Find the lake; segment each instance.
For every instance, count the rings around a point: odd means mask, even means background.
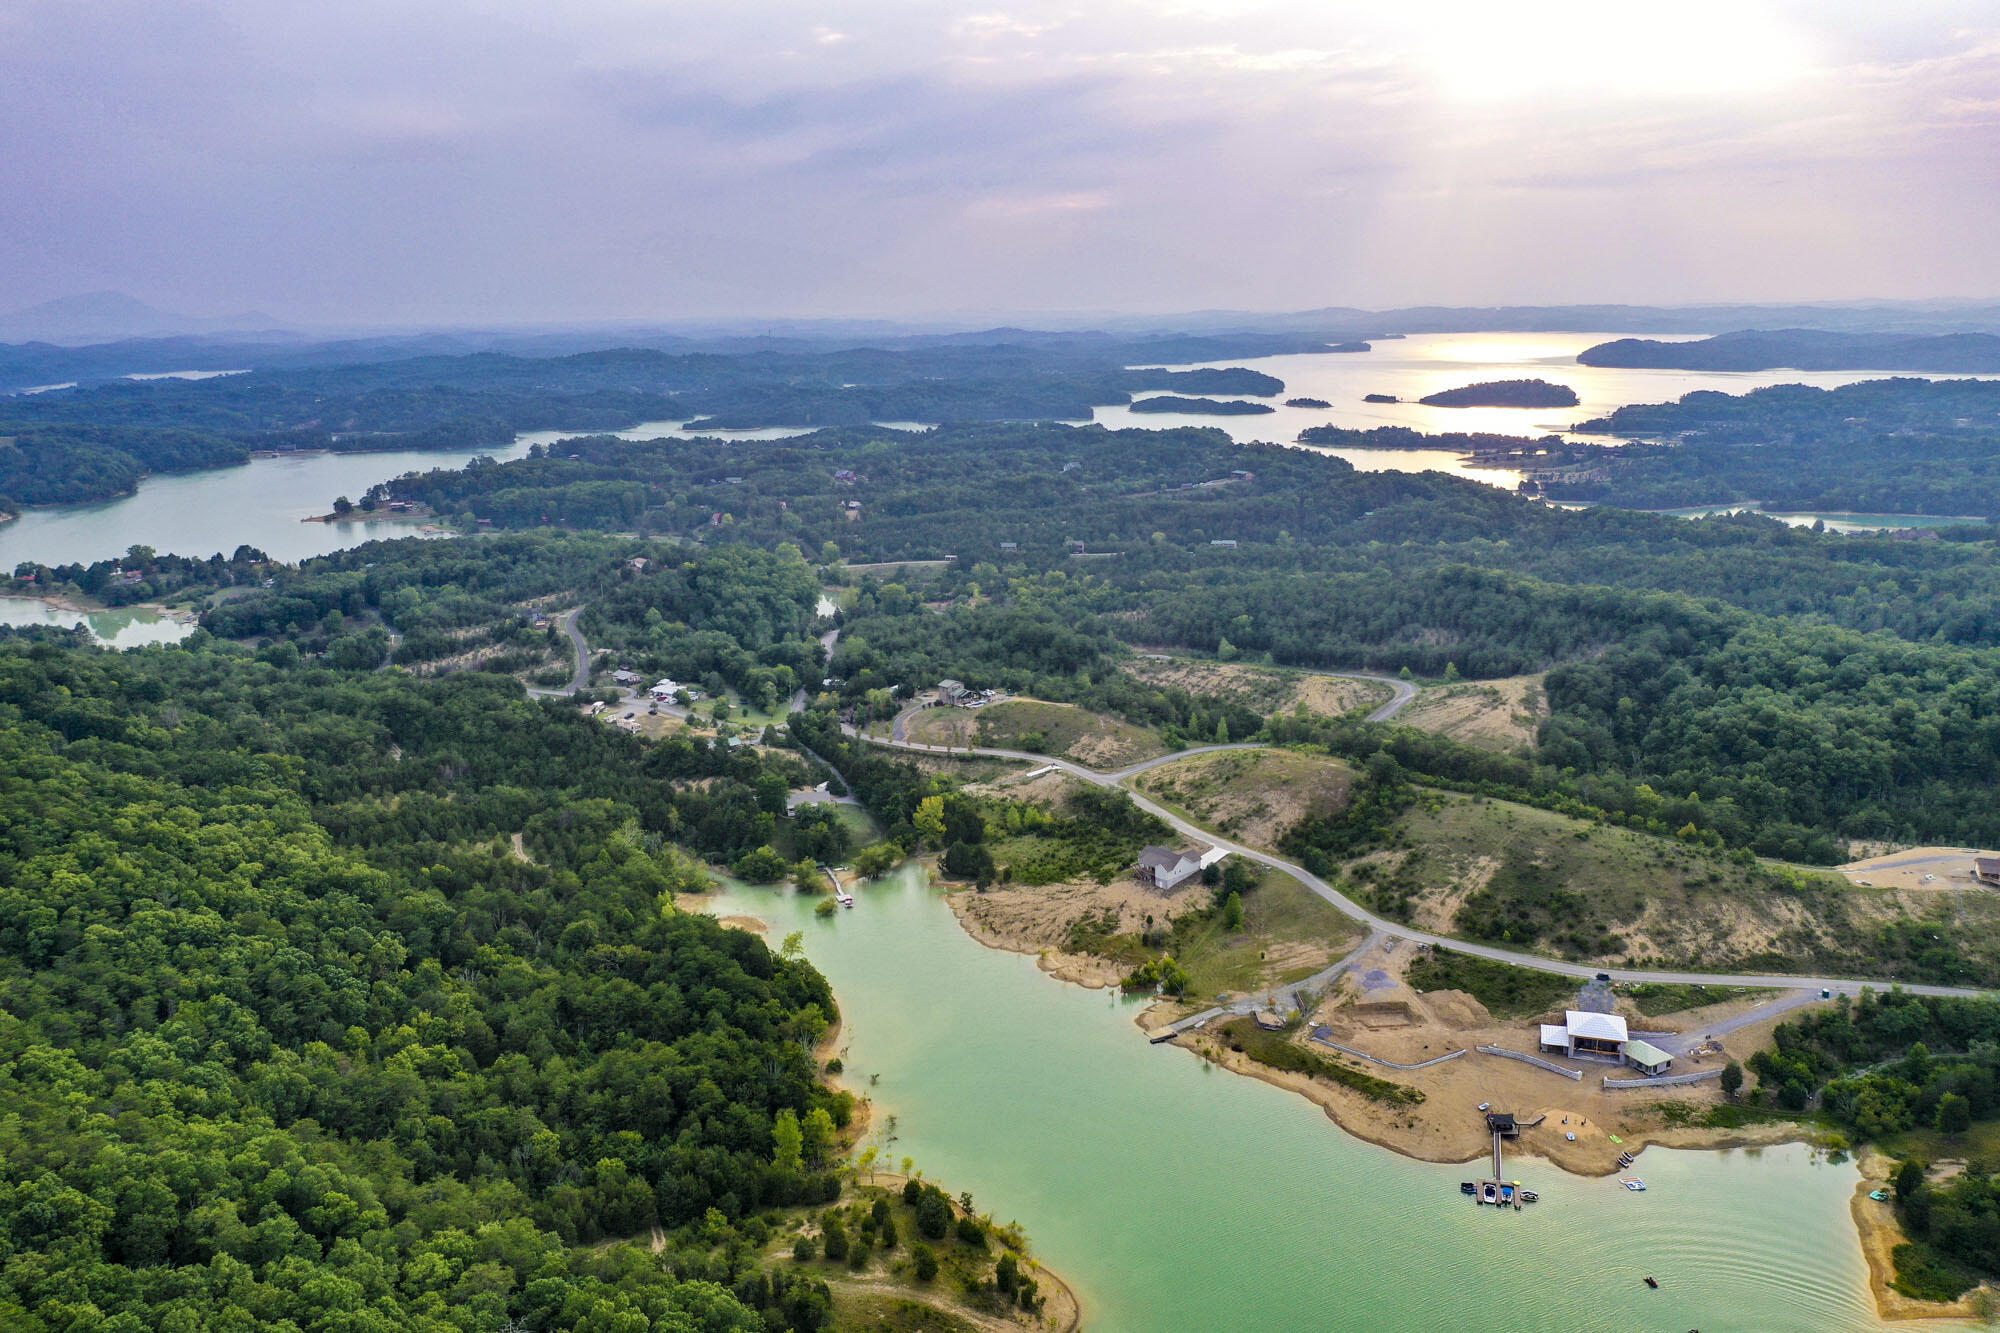
[[[1172,368],[1243,366],[1279,377],[1287,387],[1273,404],[1273,414],[1237,417],[1133,413],[1129,407],[1098,407],[1093,420],[1111,427],[1219,426],[1240,442],[1293,443],[1304,427],[1326,424],[1359,429],[1398,425],[1430,433],[1475,432],[1536,436],[1552,434],[1604,443],[1612,437],[1574,435],[1568,427],[1628,404],[1672,401],[1696,389],[1738,394],[1773,384],[1800,383],[1829,388],[1893,373],[1880,371],[1806,372],[1795,371],[1729,372],[1599,368],[1576,364],[1575,356],[1588,347],[1620,337],[1652,337],[1667,341],[1694,341],[1699,335],[1585,333],[1463,333],[1418,335],[1375,342],[1367,353],[1300,354],[1198,363]],[[1439,391],[1478,382],[1538,378],[1570,387],[1581,399],[1578,407],[1551,409],[1425,407],[1414,400]],[[1512,488],[1519,479],[1516,471],[1469,468],[1448,451],[1321,450],[1351,461],[1361,471],[1442,471]],[[1281,400],[1301,396],[1325,399],[1330,409],[1287,408]],[[1365,403],[1367,394],[1386,394],[1403,400],[1393,404]]]
[[[1735,392],[1774,383],[1804,382],[1828,387],[1879,376],[1881,372],[1806,373],[1777,371],[1750,374],[1598,369],[1574,364],[1576,352],[1619,334],[1427,334],[1376,343],[1370,353],[1287,355],[1212,364],[1250,366],[1285,380],[1285,396],[1315,396],[1333,403],[1331,410],[1279,408],[1271,416],[1233,417],[1134,414],[1126,407],[1097,408],[1094,420],[1111,427],[1163,428],[1184,425],[1219,427],[1239,441],[1292,442],[1303,426],[1327,423],[1359,428],[1397,424],[1419,429],[1541,434],[1628,403],[1668,400],[1699,388]],[[149,477],[129,496],[96,504],[32,509],[0,528],[0,570],[29,559],[50,564],[104,559],[139,544],[185,555],[227,554],[246,542],[281,560],[294,561],[371,540],[412,534],[418,525],[379,518],[327,524],[301,521],[328,512],[336,495],[358,497],[374,484],[409,471],[459,466],[481,453],[503,461],[523,455],[533,443],[553,443],[575,432],[522,432],[511,445],[478,449],[287,455],[255,458],[241,467]],[[1551,410],[1425,408],[1410,401],[1386,405],[1363,403],[1364,394],[1380,392],[1408,399],[1475,381],[1539,376],[1572,386],[1583,400],[1579,408]],[[1470,468],[1447,450],[1329,450],[1365,471],[1442,471],[1510,489],[1519,478],[1513,470]],[[688,437],[680,422],[661,420],[615,433],[622,438]],[[805,433],[796,428],[708,432],[748,443]],[[924,423],[882,423],[914,430]]]
[[[37,599],[20,597],[0,597],[0,625],[19,626],[87,627],[99,643],[122,649],[177,641],[193,631],[193,623],[185,619],[164,615],[150,608],[131,608],[90,611],[74,611],[57,608]]]
[[[1212,1333],[1216,1330],[1339,1329],[1455,1333],[1481,1321],[1514,1333],[1758,1330],[1762,1333],[1854,1333],[1882,1328],[1866,1290],[1867,1272],[1846,1206],[1859,1176],[1801,1146],[1713,1152],[1646,1150],[1638,1166],[1652,1188],[1641,1195],[1523,1158],[1515,1173],[1544,1199],[1521,1214],[1475,1206],[1456,1189],[1471,1168],[1417,1163],[1348,1136],[1303,1098],[1220,1070],[1175,1047],[1149,1045],[1133,1025],[1139,1003],[1050,980],[1026,957],[987,949],[970,939],[918,868],[857,889],[858,907],[818,919],[810,896],[730,885],[710,905],[717,914],[752,914],[772,924],[772,941],[801,930],[807,955],[830,979],[844,1014],[845,1081],[875,1101],[873,1137],[889,1170],[905,1155],[953,1193],[968,1189],[983,1210],[1024,1224],[1041,1258],[1080,1290],[1090,1333]]]

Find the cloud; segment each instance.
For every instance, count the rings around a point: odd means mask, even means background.
[[[0,269],[0,305],[110,286],[193,312],[258,307],[297,319],[460,319],[931,311],[972,306],[1239,307],[1338,304],[1991,294],[2000,290],[2000,250],[1976,243],[2000,204],[2000,20],[1983,4],[1942,1],[1933,13],[1856,3],[1762,3],[1614,13],[1555,0],[1495,10],[1487,0],[1362,8],[1285,0],[1017,0],[956,14],[925,0],[829,0],[808,10],[767,1],[349,0],[334,6],[271,5],[267,0],[13,0],[0,10],[9,77],[0,81],[0,234],[25,261]],[[1728,42],[1721,83],[1680,70]]]

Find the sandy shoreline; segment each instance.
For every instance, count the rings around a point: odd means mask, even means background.
[[[1525,1119],[1547,1113],[1543,1126],[1525,1132],[1512,1151],[1572,1175],[1599,1178],[1622,1171],[1616,1156],[1621,1150],[1639,1154],[1647,1147],[1716,1150],[1816,1141],[1810,1129],[1785,1121],[1722,1130],[1630,1122],[1664,1100],[1706,1101],[1713,1086],[1657,1090],[1619,1111],[1614,1099],[1635,1094],[1591,1092],[1586,1085],[1567,1085],[1546,1074],[1547,1089],[1516,1106]],[[1301,1095],[1317,1105],[1343,1132],[1404,1157],[1443,1164],[1485,1160],[1491,1140],[1475,1117],[1466,1116],[1463,1134],[1420,1133],[1422,1108],[1390,1107],[1337,1084],[1261,1065],[1230,1049],[1213,1033],[1196,1032],[1171,1042],[1225,1069]],[[1883,1186],[1892,1163],[1868,1149],[1850,1210],[1869,1273],[1869,1290],[1880,1318],[1886,1322],[1979,1319],[1990,1296],[1982,1288],[1951,1304],[1914,1300],[1894,1290],[1893,1249],[1905,1239],[1891,1204],[1868,1199],[1870,1190]],[[986,947],[1034,956],[1041,970],[1058,980],[1096,989],[1118,984],[1120,973],[1103,959],[1060,952],[1020,933],[997,929],[969,906],[967,892],[949,892],[946,898],[968,935]],[[1533,1067],[1470,1053],[1437,1068],[1476,1078],[1494,1075],[1516,1086]],[[1183,1006],[1161,999],[1132,1020],[1141,1034],[1180,1014]],[[1780,1017],[1739,1030],[1728,1043],[1745,1051],[1763,1046]],[[1371,1072],[1399,1081],[1415,1081],[1400,1071],[1378,1068]],[[1563,1110],[1556,1102],[1589,1103],[1591,1110]],[[1405,1051],[1391,1057],[1406,1060],[1419,1052]]]

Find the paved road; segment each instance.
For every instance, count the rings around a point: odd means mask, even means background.
[[[571,695],[588,687],[590,676],[587,645],[578,624],[583,607],[576,607],[559,617],[557,623],[566,633],[570,639],[574,655],[573,678],[565,685],[554,689],[530,688],[529,693],[534,695],[555,696]]]
[[[1539,971],[1587,980],[1603,971],[1618,983],[1702,984],[1857,994],[1865,987],[1881,988],[1888,984],[1880,979],[1830,978],[1759,974],[1714,974],[1599,967],[1541,957],[1424,932],[1375,915],[1302,867],[1265,852],[1227,841],[1122,785],[1122,774],[1214,749],[1246,747],[1203,747],[1163,757],[1118,773],[1099,772],[1065,760],[1021,751],[982,747],[964,747],[954,750],[912,742],[867,738],[873,744],[913,752],[985,756],[1048,764],[1082,780],[1127,791],[1136,804],[1191,839],[1201,841],[1294,877],[1344,914],[1374,933]],[[1906,984],[1901,989],[1916,995],[1973,996],[1987,993],[1969,988]]]
[[[1366,721],[1379,722],[1391,720],[1406,706],[1416,698],[1418,690],[1414,683],[1393,677],[1364,672],[1330,672],[1325,674],[1340,677],[1388,684],[1394,692],[1390,700],[1367,715]]]
[[[1717,1038],[1792,1011],[1817,1000],[1820,994],[1817,989],[1792,990],[1778,998],[1731,1018],[1664,1038],[1653,1043],[1676,1057],[1712,1038]]]

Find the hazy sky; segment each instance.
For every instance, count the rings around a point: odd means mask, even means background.
[[[0,0],[0,308],[106,287],[196,315],[258,308],[285,319],[380,322],[1226,308],[2000,295],[2000,3],[1798,3],[1228,2],[818,3],[676,0]]]

